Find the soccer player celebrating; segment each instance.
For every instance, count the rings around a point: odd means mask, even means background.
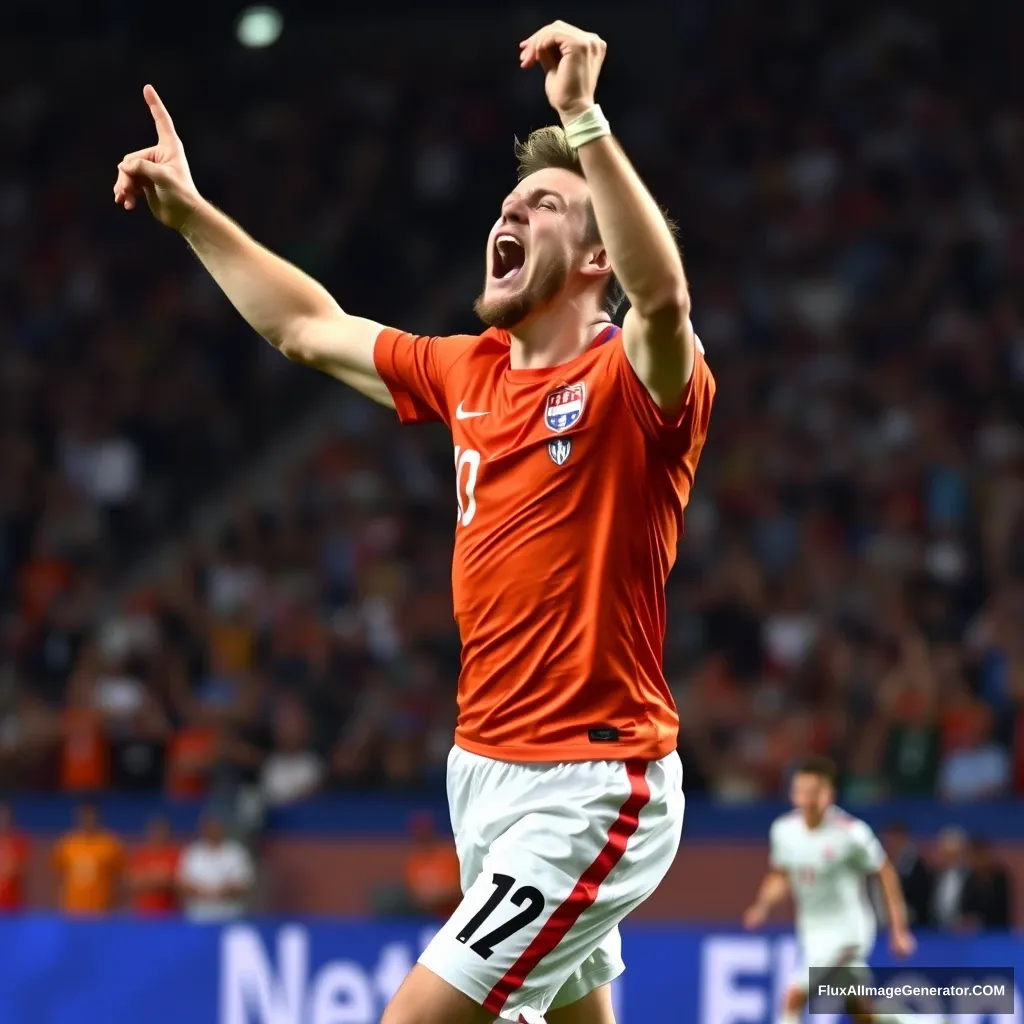
[[[448,767],[448,792],[465,898],[428,947],[384,1013],[384,1024],[483,1024],[497,1018],[554,1024],[614,1024],[609,984],[623,969],[617,923],[656,888],[676,855],[683,815],[677,715],[662,669],[666,578],[673,564],[683,516],[707,429],[715,386],[691,327],[689,290],[671,228],[615,139],[594,95],[607,44],[597,36],[555,21],[520,43],[520,67],[543,68],[546,93],[562,124],[534,132],[519,149],[519,183],[505,198],[487,241],[485,286],[474,308],[487,328],[478,336],[432,337],[408,334],[347,313],[313,280],[263,248],[198,194],[167,110],[150,86],[143,91],[156,125],[157,145],[127,155],[119,165],[114,200],[132,210],[144,196],[158,220],[180,231],[240,313],[286,357],[323,370],[396,410],[403,423],[442,421],[453,431],[458,511],[453,572],[454,608],[462,642],[458,725]],[[620,331],[612,319],[624,296],[630,303]]]
[[[916,944],[908,929],[905,906],[898,875],[868,824],[835,807],[835,766],[828,758],[812,757],[801,763],[794,772],[791,789],[793,811],[778,818],[770,829],[770,869],[761,885],[755,901],[743,918],[748,930],[762,926],[774,907],[791,893],[795,904],[798,938],[803,962],[786,995],[781,1024],[797,1024],[808,998],[809,968],[819,968],[826,972],[819,980],[841,986],[869,980],[866,962],[876,939],[876,919],[866,891],[866,879],[874,874],[879,878],[888,916],[892,951],[900,957],[912,954]],[[893,1014],[874,1014],[869,1000],[851,999],[846,1008],[851,1015],[888,1024],[903,1019]]]

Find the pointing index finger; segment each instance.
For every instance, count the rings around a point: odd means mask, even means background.
[[[170,143],[175,137],[175,132],[172,120],[166,108],[162,102],[153,86],[148,84],[144,87],[143,94],[148,105],[156,127],[159,143]]]

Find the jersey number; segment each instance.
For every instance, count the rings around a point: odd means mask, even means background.
[[[469,947],[484,959],[488,959],[493,953],[493,946],[503,941],[534,920],[542,913],[545,903],[543,895],[535,887],[526,885],[517,889],[511,896],[511,903],[524,909],[506,922],[478,939]],[[512,889],[517,882],[512,876],[496,873],[492,879],[495,889],[483,906],[456,936],[458,941],[465,944],[469,940]]]
[[[458,521],[464,526],[468,526],[475,514],[476,510],[475,490],[481,459],[479,451],[471,449],[462,450],[460,446],[455,446],[455,455],[456,481],[458,510]]]
[[[798,881],[804,885],[814,885],[817,881],[817,873],[814,867],[802,866],[796,872]]]

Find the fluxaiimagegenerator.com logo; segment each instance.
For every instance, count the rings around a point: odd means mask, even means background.
[[[834,966],[809,969],[808,1011],[813,1014],[832,1014],[846,1012],[880,1013],[948,1017],[961,1014],[1012,1015],[1014,1011],[1014,969],[1010,967],[904,967],[869,970],[852,966]]]

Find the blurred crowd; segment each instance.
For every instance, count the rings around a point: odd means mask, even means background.
[[[1011,929],[1014,925],[1013,886],[1011,876],[994,853],[988,841],[980,837],[969,838],[961,828],[949,827],[940,833],[927,857],[918,849],[904,824],[895,821],[888,827],[884,844],[900,878],[911,928],[940,930],[963,934],[980,931]]]
[[[78,806],[73,827],[53,842],[21,832],[9,806],[0,804],[0,916],[51,905],[66,915],[94,917],[120,912],[142,917],[181,915],[195,922],[238,919],[259,909],[261,890],[257,851],[230,834],[219,816],[208,814],[201,820],[198,835],[186,843],[174,835],[166,818],[153,817],[144,836],[129,840],[105,827],[96,805],[86,801]],[[884,829],[884,845],[901,881],[911,928],[963,934],[1014,928],[1014,894],[1012,877],[984,837],[970,837],[959,827],[945,828],[925,850],[919,847],[904,824],[895,820]],[[369,893],[369,907],[378,915],[446,919],[462,899],[459,862],[451,837],[438,831],[430,812],[417,812],[408,823],[408,842],[399,877]],[[28,883],[34,864],[49,876],[49,884]],[[885,908],[879,898],[876,910],[884,922]]]
[[[181,914],[196,922],[231,920],[245,915],[251,907],[258,875],[251,852],[242,843],[228,835],[221,820],[211,815],[204,818],[198,837],[184,845],[175,838],[166,819],[154,816],[144,837],[130,844],[104,826],[97,806],[85,802],[78,807],[74,826],[50,845],[19,831],[9,806],[0,805],[0,916],[39,908],[39,900],[32,897],[28,880],[33,860],[44,862],[51,878],[54,907],[65,915],[92,918],[125,911],[142,918]]]
[[[455,511],[450,440],[439,428],[398,428],[391,414],[289,365],[247,330],[174,235],[107,202],[116,160],[151,137],[138,86],[154,78],[177,121],[199,187],[263,241],[320,278],[349,310],[425,333],[472,329],[471,302],[483,279],[483,239],[514,176],[510,138],[551,120],[539,78],[516,73],[513,47],[482,46],[432,67],[429,90],[400,48],[342,68],[282,41],[269,72],[248,58],[199,57],[188,67],[135,55],[80,77],[74,53],[5,92],[0,118],[13,157],[0,173],[0,345],[0,588],[5,608],[0,696],[0,782],[38,788],[165,790],[252,812],[335,786],[415,788],[439,783],[454,723],[458,651],[448,583]],[[959,802],[1024,792],[1024,106],[1013,35],[965,11],[936,11],[931,22],[868,6],[793,4],[787,13],[753,2],[696,9],[684,32],[660,42],[679,58],[640,65],[610,52],[600,97],[627,150],[680,225],[698,329],[720,388],[669,594],[665,666],[681,711],[687,791],[737,803],[783,792],[790,763],[810,753],[831,753],[843,767],[843,800],[932,795]],[[171,575],[105,609],[125,564],[186,526],[188,511],[324,394],[337,413],[319,454],[287,472],[267,505],[238,496],[216,542],[193,542]],[[58,101],[69,80],[80,94],[73,109]]]
[[[245,842],[230,832],[224,819],[210,812],[200,820],[197,836],[185,842],[175,835],[167,818],[153,815],[143,836],[126,837],[107,827],[96,804],[84,800],[76,809],[73,827],[55,839],[21,830],[10,805],[0,803],[0,916],[50,907],[75,918],[127,913],[141,918],[180,915],[197,922],[233,920],[264,909],[258,844]],[[446,919],[462,900],[459,862],[451,836],[438,830],[430,812],[416,812],[408,822],[407,847],[397,877],[369,893],[368,908],[381,915]]]

